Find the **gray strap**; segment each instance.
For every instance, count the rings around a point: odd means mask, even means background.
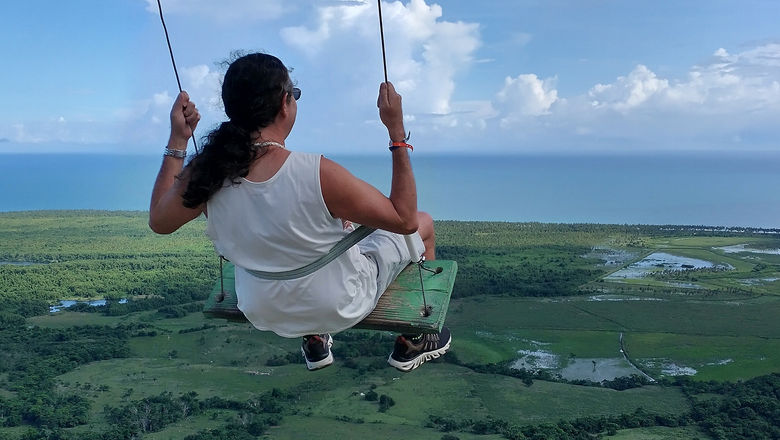
[[[245,269],[247,272],[256,277],[267,280],[288,280],[300,278],[310,274],[321,268],[339,256],[354,245],[376,230],[365,226],[360,226],[342,239],[335,245],[324,255],[313,262],[297,269],[279,272],[271,272]]]

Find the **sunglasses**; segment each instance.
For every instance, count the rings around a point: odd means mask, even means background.
[[[301,96],[301,89],[296,87],[293,87],[291,93],[293,97],[297,102]]]

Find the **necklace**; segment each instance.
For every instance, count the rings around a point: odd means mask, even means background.
[[[252,145],[259,148],[270,146],[276,146],[281,148],[283,149],[287,148],[284,145],[277,142],[271,141],[263,141],[265,142],[255,143]]]

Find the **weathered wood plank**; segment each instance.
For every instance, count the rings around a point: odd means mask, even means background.
[[[439,273],[432,273],[424,270],[420,271],[417,265],[408,265],[383,294],[373,312],[354,328],[391,331],[401,333],[431,333],[438,332],[444,323],[457,271],[456,261],[436,260],[424,263],[426,267],[437,272],[440,267]],[[245,315],[237,308],[237,298],[235,294],[235,285],[234,266],[228,262],[223,267],[223,287],[218,279],[205,305],[204,314],[209,317],[227,319],[233,321],[246,321]],[[429,314],[425,316],[420,279],[421,272],[426,302],[429,307]]]

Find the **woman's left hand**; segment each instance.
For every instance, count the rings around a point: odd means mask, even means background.
[[[200,119],[200,114],[194,102],[190,101],[189,96],[186,91],[181,91],[178,95],[174,103],[170,114],[171,124],[171,130],[169,148],[182,147],[186,149],[187,142],[192,135]]]

